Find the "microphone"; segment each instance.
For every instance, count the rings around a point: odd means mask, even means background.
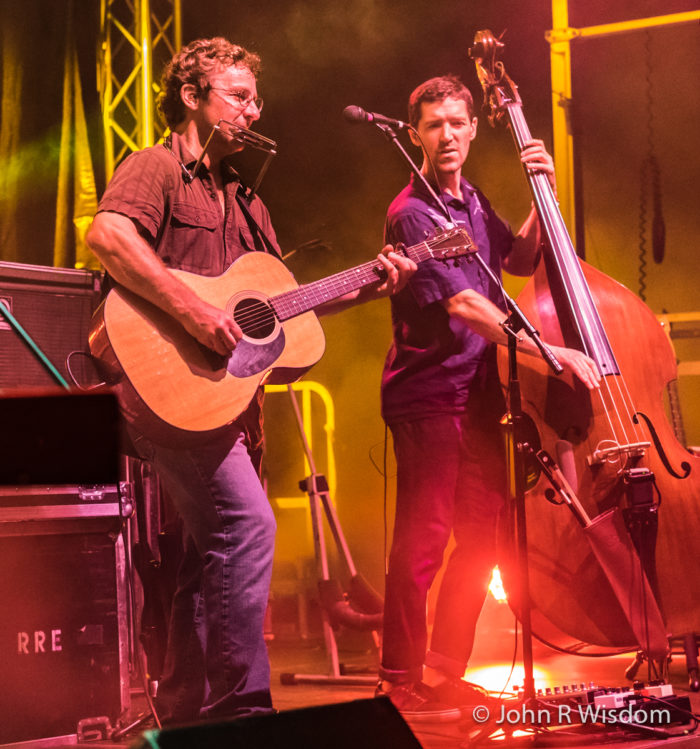
[[[402,121],[387,117],[383,115],[366,111],[358,106],[351,105],[346,107],[343,111],[343,115],[346,120],[351,123],[372,123],[378,125],[383,125],[398,129],[410,128],[409,124]]]

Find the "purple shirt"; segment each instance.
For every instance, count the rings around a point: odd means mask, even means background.
[[[477,291],[501,308],[505,307],[497,289],[477,262],[460,259],[447,261],[429,260],[422,262],[405,288],[391,298],[394,340],[387,355],[382,380],[382,415],[389,424],[441,413],[459,413],[465,411],[470,397],[493,393],[497,375],[495,361],[495,346],[460,321],[451,319],[440,302],[468,288]],[[500,279],[502,259],[511,251],[513,236],[510,228],[497,215],[483,194],[462,178],[461,185],[466,202],[443,193],[455,223],[466,229],[479,249],[479,253]],[[389,207],[385,229],[385,240],[393,245],[400,241],[408,246],[419,243],[445,223],[444,213],[434,206],[432,198],[419,180],[412,176],[410,183],[394,200]]]

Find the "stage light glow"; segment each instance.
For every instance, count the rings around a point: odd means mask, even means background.
[[[499,567],[495,566],[492,572],[491,580],[489,584],[489,591],[498,603],[507,603],[507,596],[503,584],[500,572]]]
[[[508,694],[512,694],[522,687],[524,680],[524,669],[522,665],[516,665],[511,673],[511,664],[494,664],[492,665],[468,669],[464,677],[467,681],[479,685],[491,692]],[[534,666],[533,673],[536,689],[543,689],[552,682],[548,671]]]
[[[500,728],[499,731],[493,734],[489,738],[489,740],[496,741],[503,741],[507,738],[509,739],[528,736],[532,737],[532,731],[517,730],[510,732],[506,735]]]

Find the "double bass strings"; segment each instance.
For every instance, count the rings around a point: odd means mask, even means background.
[[[600,391],[601,403],[608,420],[613,440],[617,446],[622,447],[626,445],[637,444],[644,440],[641,424],[635,423],[634,416],[637,412],[632,400],[626,381],[622,372],[614,377],[614,385],[611,386],[610,377],[604,377]],[[612,422],[613,414],[618,425],[621,433],[619,436]],[[606,394],[610,404],[606,404]]]

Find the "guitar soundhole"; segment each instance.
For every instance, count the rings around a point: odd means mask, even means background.
[[[263,339],[271,335],[275,328],[276,319],[273,311],[267,303],[261,300],[254,298],[245,298],[236,303],[233,313],[233,318],[242,330],[245,335],[254,339]]]

